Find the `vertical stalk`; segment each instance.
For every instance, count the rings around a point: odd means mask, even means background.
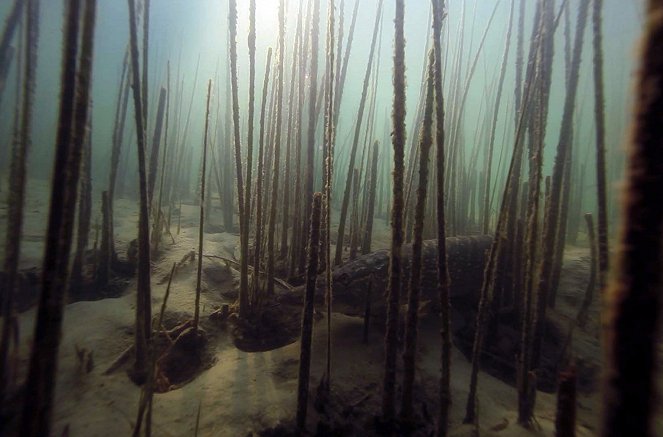
[[[663,57],[661,51],[663,44],[663,0],[649,0],[647,4],[644,37],[641,46],[641,58],[636,87],[625,188],[623,194],[622,226],[617,247],[619,248],[615,276],[608,289],[605,339],[607,347],[601,435],[605,437],[631,435],[654,436],[653,416],[656,403],[655,376],[662,280],[660,261],[663,257],[663,239],[662,235],[663,207],[660,197],[663,187],[663,150],[661,146],[663,106]]]
[[[212,82],[210,78],[208,85],[204,134],[202,164],[201,179],[200,202],[199,232],[198,251],[198,261],[197,272],[196,289],[195,308],[193,324],[194,329],[198,329],[200,310],[200,302],[202,275],[203,242],[204,230],[204,210],[205,200],[206,178],[207,146],[208,142],[209,120],[210,102],[211,98]]]
[[[446,225],[444,192],[445,170],[445,123],[444,102],[442,78],[442,64],[441,35],[444,5],[444,0],[432,0],[433,14],[433,45],[435,65],[434,74],[435,102],[435,124],[436,186],[437,242],[437,258],[438,292],[440,301],[441,335],[441,370],[439,386],[440,405],[438,413],[438,423],[437,436],[442,437],[447,435],[449,410],[451,402],[450,379],[451,349],[451,326],[450,313],[449,278],[446,247]]]
[[[277,216],[277,208],[280,167],[279,169],[282,124],[283,96],[283,76],[285,57],[285,5],[284,0],[280,0],[279,11],[279,54],[277,78],[278,78],[276,101],[276,112],[275,121],[276,125],[274,137],[273,164],[273,179],[271,189],[271,206],[269,216],[269,222],[267,236],[267,252],[268,257],[267,266],[267,287],[266,291],[269,296],[273,295],[274,291],[275,259],[274,247],[275,241],[275,231]]]
[[[391,248],[389,260],[389,274],[387,308],[387,321],[385,339],[385,371],[383,383],[382,416],[387,423],[393,422],[395,415],[396,376],[396,363],[400,291],[402,278],[401,257],[401,251],[403,243],[403,201],[404,149],[406,138],[405,120],[406,112],[405,77],[404,1],[396,0],[393,81],[394,94],[393,99],[392,120],[393,126],[392,143],[394,155],[393,185],[392,190],[393,200],[391,217],[392,237]]]
[[[137,140],[137,152],[138,158],[140,203],[139,208],[138,243],[138,275],[135,337],[136,343],[136,356],[134,366],[134,377],[139,381],[144,379],[147,374],[148,358],[147,346],[151,335],[151,299],[150,266],[149,217],[146,159],[146,135],[143,103],[141,93],[141,85],[137,33],[135,0],[128,0],[130,28],[130,48],[132,83]]]
[[[247,210],[245,206],[244,197],[244,182],[242,168],[241,137],[240,132],[238,87],[237,54],[237,7],[236,0],[229,0],[230,67],[231,75],[232,111],[234,139],[235,164],[236,170],[239,212],[241,249],[240,258],[240,278],[239,301],[239,316],[243,319],[247,317],[249,309],[248,292],[248,245],[244,242],[248,237],[248,229],[245,228],[246,223],[244,216]]]
[[[599,286],[602,291],[605,285],[609,262],[608,257],[608,234],[607,211],[606,178],[605,149],[605,126],[604,101],[603,56],[602,45],[603,41],[602,30],[602,20],[601,16],[603,0],[593,0],[593,42],[594,58],[593,67],[595,98],[596,148],[597,205],[598,209],[598,246],[599,268]]]
[[[63,64],[61,80],[62,92],[60,106],[60,115],[57,136],[47,237],[42,272],[42,288],[38,307],[19,434],[23,436],[43,436],[50,435],[57,367],[70,253],[72,239],[80,164],[89,111],[96,5],[96,0],[86,0],[83,12],[80,58],[78,48],[81,7],[79,0],[72,0],[66,4],[65,42],[63,48]],[[37,2],[31,4],[31,13],[37,13]]]
[[[419,169],[419,177],[414,222],[414,239],[412,249],[412,262],[409,281],[409,288],[405,340],[405,350],[403,354],[404,365],[401,418],[405,422],[411,422],[413,418],[413,399],[418,326],[419,299],[421,286],[423,240],[424,214],[425,216],[429,166],[429,159],[432,142],[432,121],[434,90],[433,82],[434,74],[434,50],[431,50],[429,55],[426,98],[425,103],[423,121],[421,127],[419,145],[420,152]]]
[[[300,360],[299,365],[297,408],[297,417],[296,419],[297,427],[301,433],[305,428],[308,402],[308,393],[310,369],[313,320],[315,290],[318,266],[318,258],[320,231],[321,203],[322,197],[321,193],[317,193],[313,196],[312,213],[310,220],[311,227],[309,232],[308,259],[306,274],[306,291],[302,319]]]
[[[23,226],[23,215],[27,178],[27,159],[31,144],[32,112],[36,79],[37,51],[39,23],[39,1],[35,0],[25,1],[27,18],[26,23],[27,40],[24,45],[25,59],[23,74],[23,86],[21,100],[21,109],[18,128],[18,134],[12,147],[12,154],[9,178],[9,193],[7,203],[7,222],[3,270],[6,275],[6,281],[2,298],[2,336],[0,342],[0,402],[4,402],[8,384],[8,357],[12,326],[14,299],[17,287],[18,275],[18,267],[21,249],[21,238]],[[6,33],[12,25],[11,17],[16,14],[13,20],[18,21],[24,1],[17,1],[8,20]]]

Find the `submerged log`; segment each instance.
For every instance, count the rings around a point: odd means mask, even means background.
[[[335,269],[332,276],[333,291],[335,298],[334,311],[349,315],[363,316],[366,305],[366,294],[368,283],[372,281],[371,306],[372,317],[379,319],[383,318],[385,313],[385,301],[383,293],[376,291],[386,289],[388,276],[389,250],[383,249],[359,257]],[[489,248],[493,238],[490,234],[481,236],[447,237],[446,242],[451,283],[450,294],[452,300],[458,298],[478,300],[486,252]],[[436,298],[438,281],[437,270],[437,240],[425,240],[423,246],[421,285],[422,301],[429,300],[433,310],[438,311],[439,300]],[[409,280],[412,250],[411,245],[405,245],[402,251],[404,281]],[[304,287],[297,287],[291,292],[287,292],[279,298],[283,301],[300,301],[303,296]],[[316,287],[316,300],[321,302],[324,297],[325,283],[324,275],[319,275]]]

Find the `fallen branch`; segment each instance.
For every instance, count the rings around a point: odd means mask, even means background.
[[[240,263],[234,260],[225,257],[213,255],[203,255],[204,257],[214,259],[218,259],[224,261],[228,267],[233,266],[236,271],[239,266],[240,268]],[[274,281],[284,288],[289,291],[293,291],[295,289],[289,284],[283,280],[275,277]],[[255,267],[248,265],[249,273],[253,273]],[[266,276],[267,273],[263,271],[257,271],[262,276]]]

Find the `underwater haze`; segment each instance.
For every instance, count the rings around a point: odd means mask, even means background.
[[[645,111],[647,66],[656,67],[656,2],[650,0],[5,0],[0,2],[0,150],[0,286],[2,301],[0,352],[0,434],[89,436],[288,435],[630,435],[663,434],[663,410],[651,400],[662,379],[648,366],[637,372],[623,364],[619,331],[620,299],[607,297],[628,271],[630,218],[633,181],[637,145],[657,135],[640,134],[635,114]],[[633,348],[656,362],[656,313],[641,328],[651,342]]]

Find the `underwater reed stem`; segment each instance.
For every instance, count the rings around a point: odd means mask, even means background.
[[[14,20],[18,21],[22,9],[23,3],[27,4],[27,11],[26,29],[27,41],[24,45],[25,55],[24,71],[18,73],[23,75],[20,118],[17,135],[12,145],[12,153],[9,177],[9,186],[7,204],[7,222],[3,268],[6,278],[3,285],[2,306],[2,336],[0,342],[0,403],[4,401],[9,383],[8,374],[8,357],[14,308],[14,296],[17,290],[18,270],[21,248],[21,238],[23,226],[23,215],[27,178],[27,161],[31,143],[32,113],[36,80],[37,51],[39,22],[39,0],[29,0],[27,1],[18,1],[13,8],[4,33],[9,31],[10,26],[15,26]],[[6,33],[3,37],[3,45],[5,41]],[[16,17],[12,18],[15,13]]]
[[[203,147],[201,178],[200,203],[199,231],[198,250],[198,258],[196,288],[195,308],[193,324],[193,328],[197,330],[198,328],[200,313],[200,302],[202,275],[202,259],[203,247],[204,225],[204,211],[205,199],[206,177],[207,150],[209,126],[209,115],[212,85],[211,78],[208,83],[206,110]]]
[[[593,67],[595,98],[594,102],[596,130],[596,162],[598,225],[599,286],[602,291],[605,286],[609,263],[608,242],[607,204],[606,183],[605,138],[605,119],[604,108],[605,104],[604,93],[603,62],[603,38],[601,13],[602,13],[603,0],[593,0],[593,42],[594,58]]]
[[[605,368],[604,405],[600,435],[606,437],[630,435],[654,436],[652,417],[656,403],[655,367],[658,341],[662,279],[660,261],[663,257],[663,204],[660,200],[660,194],[663,190],[663,149],[660,142],[663,137],[663,52],[663,0],[648,0],[647,5],[644,37],[641,47],[641,57],[636,84],[626,175],[626,183],[623,195],[622,226],[619,237],[616,271],[607,293],[606,336],[607,359]]]
[[[438,421],[437,436],[442,437],[447,436],[449,410],[451,402],[450,379],[451,349],[451,331],[449,287],[450,283],[448,268],[446,246],[446,226],[444,189],[445,173],[445,133],[444,129],[445,121],[442,75],[442,62],[441,35],[444,5],[444,0],[432,0],[433,16],[433,45],[435,66],[434,73],[435,103],[435,127],[436,191],[437,239],[437,260],[438,291],[440,303],[441,334],[441,353],[440,357],[441,367],[439,386],[440,403],[438,413]]]
[[[403,243],[403,205],[404,149],[406,138],[405,119],[406,111],[405,76],[404,0],[396,0],[395,8],[395,30],[393,66],[393,97],[392,120],[393,127],[392,142],[394,163],[392,192],[393,198],[391,217],[392,238],[389,259],[389,276],[387,296],[387,318],[385,338],[385,370],[383,384],[382,413],[384,422],[393,423],[395,416],[396,377],[396,364],[397,350],[400,288],[402,280],[401,251]]]
[[[66,3],[64,40],[62,64],[60,114],[57,135],[48,226],[42,271],[42,287],[38,306],[23,407],[19,434],[23,436],[44,436],[50,434],[60,340],[75,212],[80,165],[89,111],[95,21],[96,15],[96,0],[86,0],[83,11],[80,57],[78,48],[81,5],[78,0],[72,0]]]
[[[148,362],[148,353],[147,348],[151,332],[151,299],[150,266],[149,217],[146,159],[146,134],[143,103],[141,93],[141,86],[138,45],[135,0],[128,0],[130,29],[130,48],[132,83],[137,140],[137,154],[139,174],[139,188],[140,196],[138,234],[138,267],[136,321],[135,335],[136,347],[136,354],[134,366],[134,375],[137,380],[142,380],[146,377]]]
[[[383,0],[379,1],[377,10],[374,25],[370,51],[364,78],[361,97],[357,115],[354,136],[350,155],[346,180],[345,189],[343,194],[339,221],[334,264],[337,265],[341,264],[343,251],[344,241],[345,227],[350,200],[353,177],[353,173],[355,166],[356,153],[359,141],[368,90],[372,68],[380,20],[382,13]]]
[[[312,208],[312,215],[310,219],[310,225],[308,251],[308,261],[305,280],[306,288],[302,319],[300,360],[299,365],[297,408],[297,415],[296,419],[297,427],[300,432],[305,428],[308,403],[308,393],[310,369],[314,303],[318,264],[318,258],[320,231],[321,205],[322,193],[315,193],[313,197]]]
[[[244,216],[247,210],[245,206],[244,197],[244,182],[242,168],[241,135],[240,132],[239,109],[238,84],[237,57],[237,7],[236,0],[229,0],[229,13],[230,61],[232,102],[232,114],[233,124],[235,160],[239,213],[241,247],[240,260],[239,315],[241,319],[246,319],[249,309],[248,288],[248,246],[242,242],[248,238],[248,231],[245,227],[246,222]]]
[[[401,412],[401,418],[405,423],[412,422],[414,411],[413,405],[414,397],[415,362],[417,345],[419,305],[421,286],[423,239],[423,233],[428,182],[430,149],[432,145],[432,134],[434,87],[433,81],[435,64],[434,59],[434,50],[431,50],[429,56],[427,82],[427,88],[423,119],[419,136],[420,157],[419,162],[419,176],[414,218],[414,238],[412,248],[412,254],[405,335],[405,349],[403,355],[404,364]]]

